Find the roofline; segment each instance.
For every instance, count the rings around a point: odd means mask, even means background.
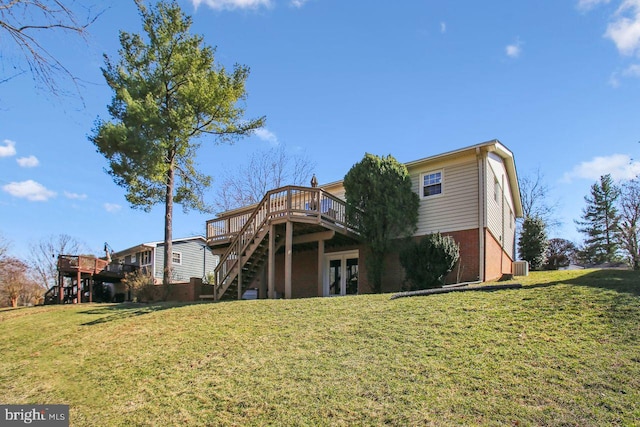
[[[164,241],[159,241],[155,242],[151,242],[139,244],[113,253],[111,257],[122,257],[128,254],[133,253],[154,249],[158,246],[164,244]],[[185,241],[196,240],[201,240],[206,243],[206,239],[202,236],[192,236],[190,237],[180,238],[171,240],[173,243]]]
[[[484,142],[439,154],[403,163],[408,169],[426,162],[442,160],[468,152],[476,152],[483,149],[488,152],[495,152],[503,159],[507,173],[514,200],[514,214],[516,218],[521,218],[523,214],[522,204],[515,163],[513,153],[503,144],[497,139],[493,139]],[[258,204],[254,204],[219,213],[217,216],[227,215],[246,210]],[[342,185],[344,180],[339,180],[323,184],[318,186],[323,189],[335,186]]]

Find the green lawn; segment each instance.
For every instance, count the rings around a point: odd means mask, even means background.
[[[566,426],[640,425],[640,273],[614,270],[534,273],[515,282],[524,284],[524,289],[446,294],[390,300],[390,294],[337,298],[192,304],[50,306],[0,310],[0,403],[69,404],[72,426],[146,425],[163,426],[196,425],[469,425]]]

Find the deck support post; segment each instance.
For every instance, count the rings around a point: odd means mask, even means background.
[[[81,280],[81,273],[79,269],[77,273],[77,278],[76,282],[77,286],[76,300],[79,305],[81,302],[82,294],[81,287],[82,289]]]
[[[268,277],[267,281],[268,293],[268,299],[275,299],[275,244],[276,238],[275,229],[275,225],[270,224],[269,234],[268,265]]]
[[[292,299],[292,251],[293,229],[293,224],[291,221],[287,221],[286,224],[285,249],[285,299]]]
[[[58,273],[58,296],[59,302],[61,305],[64,301],[63,291],[64,277],[59,271]]]
[[[325,240],[318,240],[318,273],[317,280],[318,292],[318,296],[321,297],[326,296],[324,292],[324,282],[323,278],[324,272],[324,262]]]
[[[242,252],[241,254],[242,246],[242,238],[238,238],[237,259],[237,266],[238,270],[237,279],[237,290],[238,295],[237,299],[240,300],[242,299],[242,266],[243,268],[242,261]]]

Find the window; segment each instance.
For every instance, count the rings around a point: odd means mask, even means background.
[[[182,263],[182,254],[179,252],[172,252],[172,263],[174,264],[181,265]]]
[[[151,263],[151,251],[145,251],[140,253],[140,264],[143,265],[150,265]]]
[[[425,198],[431,196],[438,195],[442,193],[442,170],[437,172],[432,172],[422,175],[422,197]]]
[[[500,185],[497,178],[494,175],[494,200],[497,202],[499,202],[500,196]]]
[[[132,256],[131,254],[130,261],[131,264],[135,264],[136,262],[136,254],[133,254]]]

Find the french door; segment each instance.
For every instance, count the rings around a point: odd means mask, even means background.
[[[341,295],[354,295],[358,293],[358,279],[359,275],[358,262],[358,250],[354,251],[335,253],[330,253],[326,255],[325,285],[326,295],[332,296]]]

